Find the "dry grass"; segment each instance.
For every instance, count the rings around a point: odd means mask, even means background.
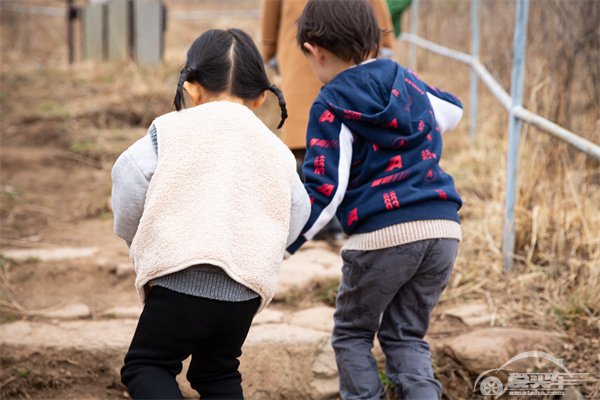
[[[522,133],[518,199],[516,214],[517,241],[515,250],[516,268],[512,275],[518,276],[522,291],[536,293],[542,281],[544,294],[538,303],[548,304],[536,314],[544,314],[551,323],[559,322],[549,310],[573,306],[597,321],[600,311],[600,296],[597,292],[600,261],[600,164],[535,128],[525,126]],[[445,157],[465,200],[463,215],[466,240],[463,246],[464,269],[473,270],[487,264],[486,270],[501,274],[500,259],[505,163],[506,136],[507,115],[485,90],[481,89],[480,113],[477,145],[465,148],[467,123],[462,125],[455,138],[448,136]],[[533,1],[529,31],[525,106],[551,120],[557,120],[561,107],[557,103],[570,103],[569,109],[576,118],[563,118],[579,129],[572,129],[598,144],[600,115],[595,94],[598,83],[594,78],[599,66],[580,60],[571,72],[577,78],[574,86],[580,89],[588,82],[587,89],[559,94],[558,88],[565,87],[557,77],[565,68],[543,43],[563,35],[577,43],[584,42],[591,47],[598,39],[587,35],[599,27],[600,8],[591,2],[544,3]],[[512,25],[513,6],[508,2],[483,2],[482,10],[483,33],[482,38],[483,60],[508,88],[511,55],[506,53],[511,46],[505,27]],[[429,11],[424,36],[454,48],[467,50],[468,27],[457,25],[449,35],[443,23],[435,29],[426,29],[444,20],[441,15],[468,15],[468,2],[447,1],[428,1]],[[465,101],[467,92],[467,68],[421,52],[419,63],[426,78],[442,85],[448,83]],[[561,9],[571,6],[570,16],[580,17],[586,10],[593,25],[586,31],[580,26],[576,32],[566,32],[565,28],[555,29],[555,36],[541,38],[534,34],[543,24],[541,17]],[[557,42],[556,51],[568,51],[570,45]],[[588,58],[599,59],[598,49],[594,49]],[[500,56],[505,62],[493,63]],[[488,41],[496,44],[492,50],[488,45]],[[470,253],[465,261],[465,250]],[[527,303],[519,305],[525,310]],[[539,31],[552,30],[547,27]]]
[[[464,239],[453,279],[442,300],[448,302],[477,299],[486,301],[494,312],[494,326],[517,326],[565,332],[572,338],[572,344],[565,346],[565,362],[573,370],[577,368],[593,375],[600,369],[599,343],[600,327],[600,172],[600,164],[533,127],[524,126],[522,134],[516,219],[515,267],[511,273],[503,273],[501,255],[504,199],[506,144],[508,115],[482,87],[476,146],[468,146],[467,121],[445,138],[445,167],[453,174],[465,203],[462,211]],[[598,3],[580,2],[532,1],[530,13],[525,99],[527,108],[580,134],[596,143],[600,143],[600,119],[598,89],[600,9]],[[505,88],[509,89],[512,39],[514,3],[482,1],[482,60]],[[421,14],[423,25],[422,36],[467,53],[469,49],[467,17],[461,24],[442,16],[469,16],[469,2],[431,0],[422,5],[429,15]],[[426,79],[454,91],[468,103],[468,69],[459,64],[419,51],[419,72]],[[600,382],[595,375],[583,392],[591,399],[600,395]],[[586,49],[585,56],[573,49],[578,43]],[[402,44],[400,57],[404,62],[407,46]],[[565,15],[578,23],[565,24]],[[576,59],[573,63],[561,56],[566,54]]]

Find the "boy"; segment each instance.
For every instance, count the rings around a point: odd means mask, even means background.
[[[342,399],[379,399],[385,394],[371,350],[376,332],[386,357],[386,374],[395,385],[398,397],[410,399],[433,399],[441,397],[441,385],[433,376],[429,346],[424,340],[432,310],[449,279],[461,234],[458,211],[462,204],[451,177],[438,166],[442,150],[442,132],[453,128],[462,117],[462,105],[456,97],[426,84],[414,74],[391,60],[374,60],[372,55],[377,54],[380,31],[370,4],[357,0],[340,1],[310,0],[298,22],[297,41],[318,78],[325,84],[311,107],[307,136],[307,152],[303,169],[306,178],[305,185],[312,202],[311,215],[299,239],[287,249],[292,254],[336,214],[349,237],[342,251],[343,275],[337,299],[332,340],[340,377],[340,392]]]

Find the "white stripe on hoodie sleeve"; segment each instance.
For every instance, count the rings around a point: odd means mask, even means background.
[[[334,197],[331,201],[322,211],[312,226],[306,231],[305,236],[308,241],[313,238],[334,216],[345,195],[348,186],[352,159],[353,135],[347,126],[342,123],[339,135],[339,144],[340,148],[339,161],[337,168],[337,186]]]
[[[456,105],[448,101],[446,101],[436,96],[429,92],[426,92],[432,106],[437,123],[442,133],[454,129],[462,117],[463,113],[463,109]]]

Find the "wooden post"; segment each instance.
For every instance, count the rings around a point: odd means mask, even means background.
[[[129,33],[130,25],[128,1],[126,0],[112,0],[108,3],[107,14],[108,27],[107,42],[107,56],[110,61],[126,61],[129,57]]]
[[[73,64],[75,59],[74,31],[74,21],[77,17],[77,10],[74,5],[74,0],[67,0],[67,38],[68,56],[68,60],[69,64]]]
[[[134,36],[135,58],[138,63],[143,65],[156,64],[160,62],[162,57],[162,37],[163,15],[163,9],[161,0],[134,0]]]
[[[104,60],[104,9],[104,4],[92,3],[83,9],[83,16],[82,20],[83,24],[83,51],[84,59],[89,60],[100,61]]]

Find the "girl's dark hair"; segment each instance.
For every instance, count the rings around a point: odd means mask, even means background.
[[[251,37],[246,33],[238,29],[231,29],[225,30],[213,29],[204,33],[193,42],[187,54],[186,64],[180,72],[176,94],[174,100],[174,106],[178,112],[185,104],[183,89],[183,85],[185,81],[198,83],[208,91],[217,93],[226,91],[235,96],[244,99],[253,100],[257,98],[266,90],[273,92],[277,97],[281,111],[281,120],[277,128],[281,128],[287,116],[287,111],[284,96],[280,89],[270,83],[264,68],[262,58]]]
[[[302,44],[306,42],[324,48],[345,61],[352,61],[357,64],[378,53],[381,31],[371,4],[363,0],[309,0],[297,22],[298,27],[296,39],[298,44],[303,52],[308,53]]]

